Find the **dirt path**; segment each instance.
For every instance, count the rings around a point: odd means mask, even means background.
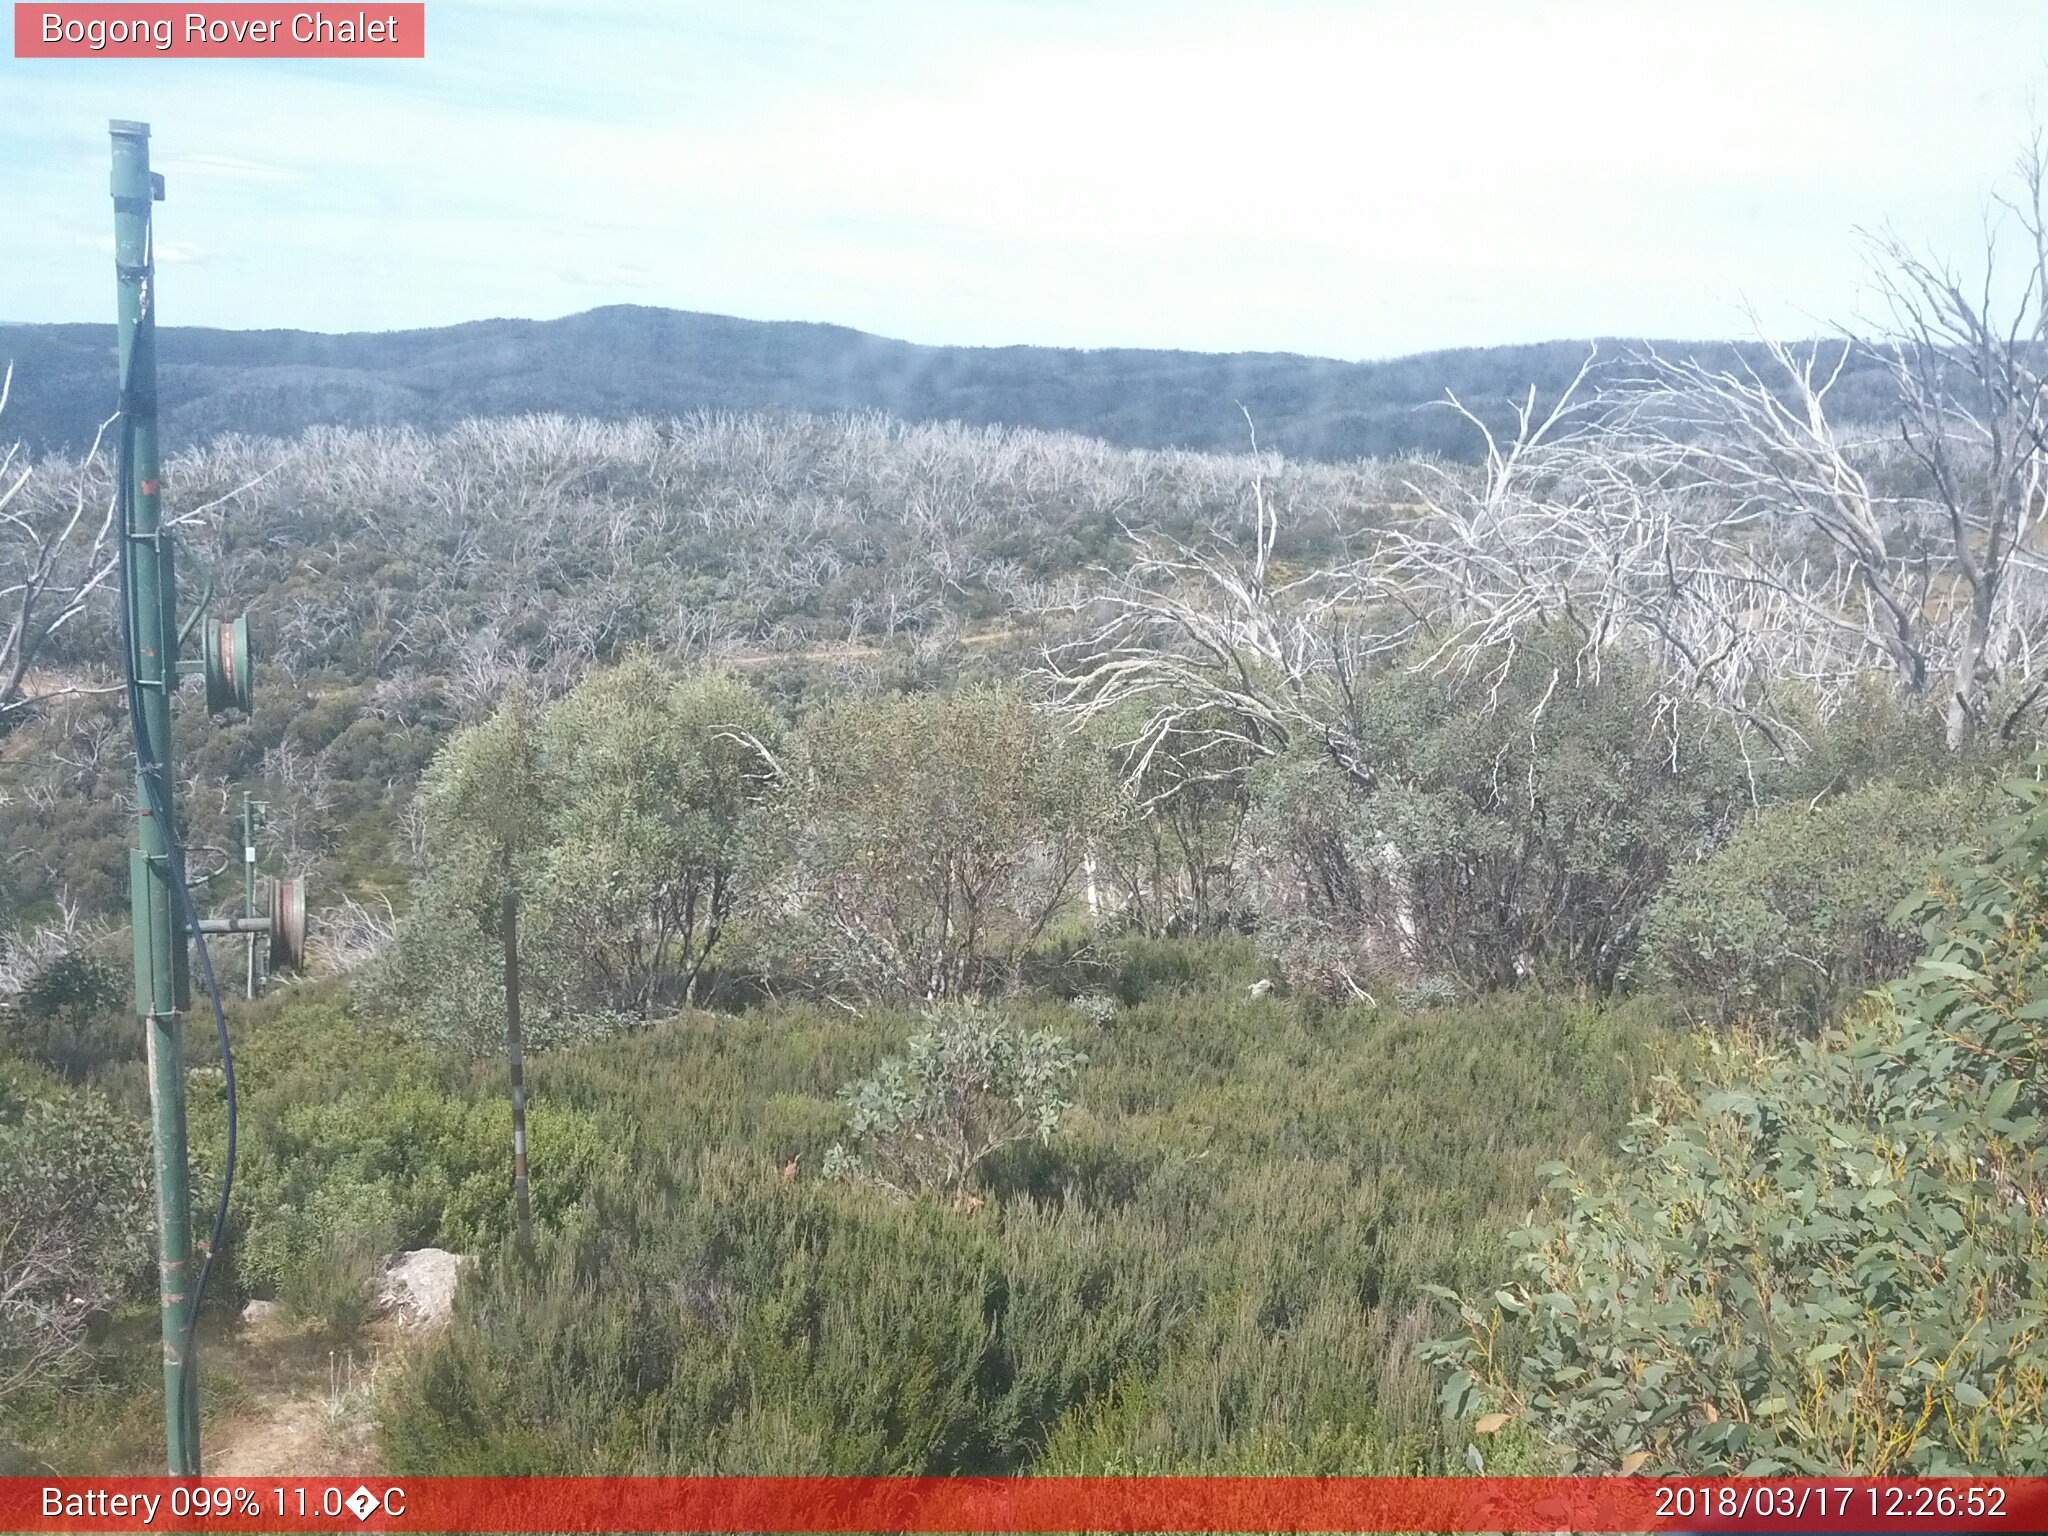
[[[367,1474],[382,1470],[375,1433],[377,1395],[421,1337],[395,1319],[381,1316],[348,1346],[333,1346],[313,1333],[270,1320],[247,1327],[213,1345],[214,1357],[240,1383],[241,1390],[202,1431],[205,1471],[211,1477]]]

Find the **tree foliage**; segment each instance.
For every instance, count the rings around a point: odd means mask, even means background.
[[[995,990],[1015,979],[1022,959],[1070,898],[1091,842],[1111,824],[1115,801],[1100,758],[1014,690],[967,688],[947,693],[856,701],[820,711],[801,722],[751,862],[759,965],[817,988],[882,999],[953,999]]]
[[[1600,673],[1579,670],[1569,647],[1530,645],[1503,652],[1486,693],[1413,671],[1391,672],[1362,687],[1347,735],[1376,767],[1365,785],[1324,754],[1298,750],[1262,765],[1253,777],[1253,843],[1268,861],[1260,928],[1283,971],[1318,990],[1356,990],[1370,974],[1443,976],[1473,987],[1509,984],[1542,971],[1607,986],[1631,954],[1642,914],[1672,868],[1716,846],[1736,819],[1746,788],[1735,735],[1707,716],[1690,729],[1657,714],[1654,681],[1613,659]]]
[[[504,987],[496,946],[506,889],[520,898],[525,1025],[540,1046],[646,1016],[658,1003],[694,1000],[732,914],[744,822],[767,786],[772,758],[761,737],[774,735],[764,704],[745,684],[710,672],[678,678],[653,659],[639,658],[591,675],[567,695],[546,705],[517,694],[487,720],[456,735],[432,765],[421,791],[425,867],[411,908],[372,988],[379,1003],[429,1036],[484,1050],[502,1034]]]
[[[538,906],[548,915],[550,940],[573,957],[576,998],[645,1015],[675,987],[686,1005],[693,1001],[734,910],[740,849],[747,818],[772,781],[774,727],[765,704],[749,686],[729,676],[704,672],[679,681],[660,665],[644,657],[592,676],[546,712],[540,729],[552,803],[547,843],[534,876]]]
[[[1487,1400],[1528,1422],[1575,1469],[1717,1473],[2034,1474],[2048,1467],[2048,1255],[2040,1222],[2048,1206],[2048,1114],[2039,1089],[2048,1029],[2042,943],[2048,936],[2048,783],[2028,779],[2009,786],[2017,807],[1996,826],[1988,856],[1959,862],[1916,907],[1930,947],[1908,977],[1819,1039],[1779,1053],[1729,1049],[1721,1078],[1693,1089],[1666,1080],[1623,1146],[1623,1168],[1610,1178],[1575,1178],[1561,1168],[1549,1216],[1518,1232],[1516,1273],[1489,1299],[1456,1301],[1468,1333],[1436,1345],[1453,1414]]]
[[[124,1297],[146,1267],[154,1246],[148,1158],[144,1128],[97,1093],[39,1089],[0,1064],[0,1264],[0,1406],[22,1393],[51,1384],[84,1343],[88,1324]]]
[[[1918,931],[1896,909],[1924,886],[1939,855],[1980,829],[1986,797],[1983,787],[1968,779],[1929,785],[1882,778],[1818,805],[1792,800],[1768,806],[1705,860],[1677,868],[1645,915],[1639,979],[1668,987],[1694,1013],[1720,1021],[1763,1020],[1810,1028],[1826,1020],[1863,990],[1905,970],[1921,947]]]

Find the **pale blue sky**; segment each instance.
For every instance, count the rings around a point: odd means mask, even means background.
[[[1965,257],[1980,243],[1985,197],[2048,102],[2048,5],[2036,0],[1642,0],[1612,4],[1461,0],[686,0],[665,4],[428,0],[428,58],[418,62],[0,61],[0,320],[105,320],[112,312],[105,120],[147,119],[170,194],[157,216],[166,323],[380,330],[505,315],[548,317],[617,301],[842,324],[921,341],[1289,350],[1347,357],[1598,333],[1702,336],[1744,333],[1746,300],[1773,330],[1807,331],[1866,307],[1855,227],[1888,222],[1917,243]]]

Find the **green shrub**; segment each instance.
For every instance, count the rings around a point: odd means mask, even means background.
[[[491,1249],[511,1231],[511,1127],[501,1068],[474,1068],[389,1030],[365,1025],[342,997],[327,989],[311,989],[268,1002],[237,1023],[240,1152],[229,1234],[229,1279],[244,1292],[276,1297],[344,1332],[367,1294],[362,1285],[375,1261],[397,1251],[430,1244],[471,1252]],[[621,1167],[625,1149],[591,1111],[561,1103],[536,1090],[528,1111],[533,1218],[543,1228],[568,1220],[600,1171]],[[217,1078],[195,1075],[190,1098],[195,1169],[218,1168],[225,1111]]]
[[[658,1005],[697,999],[736,911],[742,828],[768,786],[774,730],[764,700],[745,682],[708,671],[679,678],[649,656],[586,675],[568,695],[543,705],[523,695],[510,699],[489,719],[454,736],[432,762],[419,796],[427,865],[394,943],[368,981],[378,1007],[422,1037],[485,1056],[503,1048],[505,1007],[504,896],[516,896],[522,1027],[533,1050],[604,1036],[643,1021]]]
[[[90,1322],[140,1288],[154,1247],[147,1139],[142,1126],[93,1092],[78,1093],[34,1082],[32,1075],[0,1065],[0,1403],[53,1385],[74,1361]]]
[[[1128,929],[1152,938],[1214,934],[1248,924],[1251,916],[1247,878],[1255,866],[1244,836],[1248,799],[1245,776],[1251,753],[1229,740],[1227,720],[1205,717],[1187,722],[1185,736],[1169,735],[1140,756],[1136,780],[1122,784],[1126,806],[1097,844],[1096,891],[1102,913]],[[1096,740],[1127,742],[1146,736],[1144,712],[1124,709],[1092,723]],[[1119,779],[1130,770],[1125,750],[1112,753]],[[1204,726],[1218,727],[1216,735],[1204,735]]]
[[[878,1203],[818,1181],[785,1184],[726,1155],[665,1165],[636,1187],[619,1187],[580,1224],[545,1245],[541,1272],[497,1266],[461,1307],[454,1328],[389,1405],[384,1434],[394,1467],[449,1472],[713,1471],[884,1475],[1015,1466],[1035,1448],[1061,1410],[1141,1360],[1161,1321],[1151,1273],[1098,1235],[1064,1250],[1020,1249],[989,1224],[929,1204]],[[517,1363],[504,1352],[507,1325],[529,1340]]]
[[[357,1331],[369,1317],[375,1273],[383,1260],[407,1246],[399,1202],[386,1184],[354,1185],[338,1182],[317,1187],[301,1207],[280,1207],[253,1223],[237,1254],[241,1281],[250,1289],[276,1298],[300,1317],[316,1321],[331,1334],[345,1337]]]
[[[1748,794],[1739,743],[1728,720],[1711,714],[1678,721],[1661,711],[1654,675],[1643,665],[1609,657],[1598,674],[1580,668],[1571,639],[1537,637],[1488,663],[1490,687],[1400,668],[1360,684],[1347,728],[1371,777],[1340,766],[1320,747],[1300,746],[1254,772],[1248,838],[1268,864],[1259,916],[1260,941],[1279,972],[1298,988],[1337,998],[1384,995],[1392,981],[1436,974],[1469,988],[1504,985],[1545,975],[1606,987],[1631,955],[1642,913],[1670,870],[1719,844]]]
[[[61,953],[42,966],[18,995],[0,1007],[0,1050],[43,1065],[74,1081],[82,1081],[110,1063],[139,1059],[143,1034],[132,1012],[129,989],[111,961],[91,951],[74,949]]]
[[[1972,781],[1929,787],[1878,780],[1813,808],[1795,802],[1769,807],[1712,856],[1675,874],[1644,917],[1642,974],[1684,998],[1689,1006],[1723,1022],[1742,1017],[1812,1024],[1880,980],[1901,973],[1921,946],[1918,934],[1895,910],[1906,897],[1923,888],[1938,854],[1975,832],[1984,813],[1985,791]]]
[[[16,1003],[26,1014],[49,1017],[67,1011],[99,1013],[119,1007],[128,994],[112,964],[102,958],[79,950],[70,950],[52,960],[32,977]]]
[[[1095,1031],[1060,1002],[1005,1004],[1018,1029],[1062,1031],[1089,1052],[1084,1093],[1049,1145],[1027,1139],[981,1169],[991,1204],[972,1214],[940,1201],[884,1201],[815,1174],[843,1126],[830,1096],[901,1050],[911,1018],[781,1002],[735,1016],[693,1015],[535,1062],[536,1102],[602,1111],[632,1133],[629,1157],[594,1174],[588,1198],[542,1233],[538,1266],[488,1261],[451,1331],[388,1402],[387,1453],[396,1472],[850,1473],[1164,1470],[1413,1472],[1459,1464],[1464,1442],[1437,1421],[1434,1380],[1415,1352],[1429,1325],[1421,1284],[1466,1285],[1498,1268],[1505,1230],[1539,1195],[1536,1167],[1562,1147],[1590,1159],[1620,1131],[1625,1106],[1674,1045],[1647,997],[1618,1009],[1526,993],[1469,1000],[1425,1019],[1245,995],[1242,940],[1229,967],[1199,963],[1197,984],[1160,990]]]
[[[1097,1028],[1106,1027],[1114,1021],[1118,1008],[1117,1000],[1099,993],[1084,993],[1069,1000],[1069,1006],[1081,1017]]]
[[[1027,1032],[995,1010],[968,1005],[928,1009],[904,1056],[886,1061],[873,1075],[847,1087],[839,1096],[847,1112],[846,1142],[829,1149],[825,1173],[877,1184],[901,1196],[939,1192],[959,1194],[984,1160],[1010,1145],[1032,1137],[1047,1144],[1071,1105],[1067,1094],[1084,1057],[1051,1031]]]
[[[1526,1421],[1571,1469],[1691,1473],[2038,1474],[2048,1469],[2048,1322],[2039,1281],[2048,1260],[2040,1219],[2048,1204],[2048,1109],[2039,1086],[2048,1044],[2048,784],[2013,784],[2018,810],[1997,825],[1989,857],[1958,863],[1916,909],[1930,950],[1907,978],[1819,1038],[1778,1054],[1729,1045],[1718,1078],[1694,1090],[1667,1080],[1624,1144],[1625,1167],[1610,1179],[1559,1176],[1548,1217],[1518,1232],[1515,1273],[1485,1301],[1457,1301],[1467,1334],[1435,1345],[1452,1415],[1486,1404]]]
[[[763,700],[745,680],[709,671],[678,679],[649,656],[588,676],[541,715],[541,741],[551,803],[547,841],[532,878],[531,901],[542,942],[563,951],[567,1009],[647,1016],[660,1001],[696,1002],[707,965],[718,952],[737,904],[742,829],[772,780],[777,729]]]
[[[439,881],[423,882],[389,946],[361,980],[360,991],[365,1009],[394,1023],[412,1038],[478,1059],[503,1058],[506,1042],[504,953],[497,937],[476,925],[473,912]],[[522,922],[520,943],[522,1040],[525,1051],[538,1053],[606,1037],[639,1027],[645,1020],[607,1008],[579,1008],[573,1005],[572,957],[542,923]]]
[[[896,1001],[979,996],[1013,983],[1029,952],[1071,901],[1089,844],[1113,822],[1116,798],[1100,757],[1012,689],[963,688],[956,692],[848,702],[807,716],[794,735],[780,790],[758,826],[748,866],[757,967],[818,991]]]
[[[1128,1006],[1200,987],[1243,988],[1261,976],[1261,959],[1252,940],[1242,934],[1226,934],[1204,939],[1162,939],[1127,933],[1108,945],[1104,956],[1108,971],[1108,992]]]

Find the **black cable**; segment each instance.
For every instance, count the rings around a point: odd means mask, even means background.
[[[133,400],[131,379],[124,374],[120,385],[118,447],[120,534],[118,548],[125,687],[140,781],[163,840],[172,883],[191,939],[197,948],[223,1063],[226,1107],[226,1143],[223,1178],[212,1221],[208,1244],[185,1316],[180,1352],[186,1366],[187,1409],[195,1432],[198,1420],[196,1352],[196,1325],[214,1260],[222,1241],[237,1160],[237,1096],[233,1056],[222,1003],[207,944],[187,883],[184,857],[162,779],[163,759],[149,742],[141,704],[141,684],[136,672],[132,606],[133,594],[130,548],[133,506]],[[166,703],[177,682],[175,653],[164,656]]]

